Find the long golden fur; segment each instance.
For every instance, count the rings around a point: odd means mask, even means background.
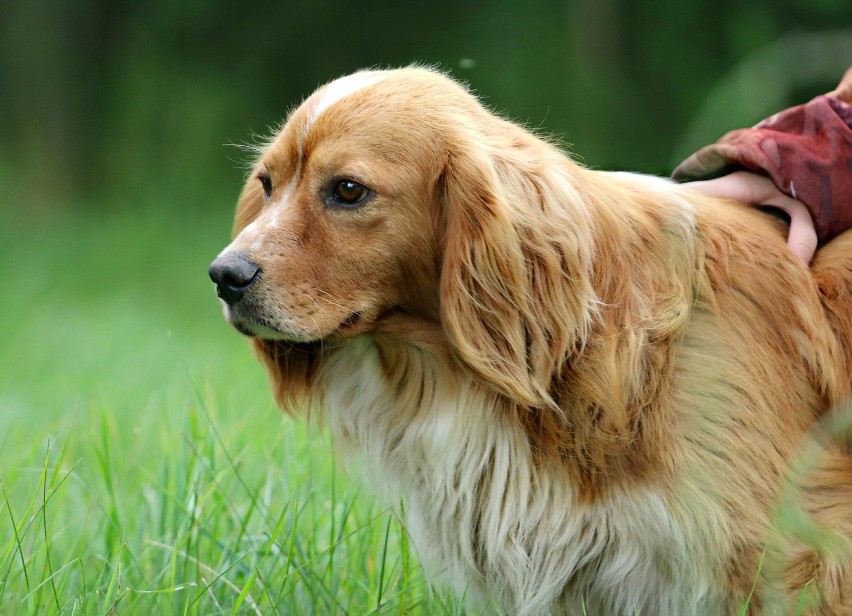
[[[673,614],[731,613],[749,602],[749,611],[788,611],[800,604],[812,613],[852,613],[852,462],[843,440],[828,435],[826,416],[852,396],[852,231],[823,246],[809,270],[787,251],[779,223],[752,209],[713,200],[659,178],[588,170],[564,155],[557,147],[490,113],[465,88],[434,70],[412,68],[356,73],[321,88],[292,113],[280,132],[263,148],[238,203],[234,240],[217,261],[240,258],[260,268],[225,308],[231,323],[252,337],[283,409],[316,414],[331,428],[337,446],[361,456],[371,483],[394,500],[405,499],[408,528],[424,562],[464,591],[492,597],[510,614],[576,613]],[[367,197],[352,206],[336,201],[341,180],[365,187]]]

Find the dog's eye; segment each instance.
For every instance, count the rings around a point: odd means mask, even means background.
[[[361,204],[370,194],[370,190],[365,186],[353,180],[347,179],[336,182],[331,193],[331,198],[334,204],[346,206],[355,206]]]
[[[273,188],[272,182],[268,174],[264,172],[259,172],[256,177],[260,181],[264,194],[265,199],[270,199],[272,194]]]

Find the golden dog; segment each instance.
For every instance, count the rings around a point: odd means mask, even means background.
[[[210,267],[230,323],[249,337],[270,374],[276,399],[284,409],[316,413],[330,426],[336,445],[360,455],[371,482],[405,505],[407,527],[423,561],[465,590],[495,599],[507,613],[700,614],[794,609],[798,604],[815,613],[852,613],[852,460],[843,445],[825,436],[822,418],[852,393],[852,231],[823,247],[809,271],[785,248],[783,225],[754,209],[714,200],[660,178],[586,170],[548,142],[489,112],[464,87],[432,69],[357,72],[322,87],[293,112],[279,133],[262,150],[239,201],[233,242]],[[793,523],[781,502],[792,503],[802,523]],[[811,452],[807,470],[794,464],[804,450]]]

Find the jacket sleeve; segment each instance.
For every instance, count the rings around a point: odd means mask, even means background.
[[[812,215],[819,240],[826,241],[852,226],[852,68],[850,68],[835,91],[815,98],[809,102],[780,112],[749,129],[739,129],[728,133],[715,143],[701,149],[679,165],[671,176],[678,181],[708,179],[743,169],[763,174],[769,177],[780,191],[804,203]]]

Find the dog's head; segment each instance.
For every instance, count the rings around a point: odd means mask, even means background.
[[[341,78],[319,89],[291,114],[284,127],[260,153],[238,203],[234,239],[209,268],[230,321],[239,331],[255,338],[255,345],[271,373],[282,405],[308,383],[322,348],[361,334],[376,333],[388,319],[409,318],[434,323],[458,358],[494,388],[527,405],[545,402],[550,378],[588,323],[593,296],[588,280],[590,252],[582,229],[590,223],[578,196],[575,211],[554,205],[553,194],[571,191],[568,175],[573,167],[556,150],[515,125],[490,114],[463,86],[432,70],[411,68],[392,71],[365,71]]]

